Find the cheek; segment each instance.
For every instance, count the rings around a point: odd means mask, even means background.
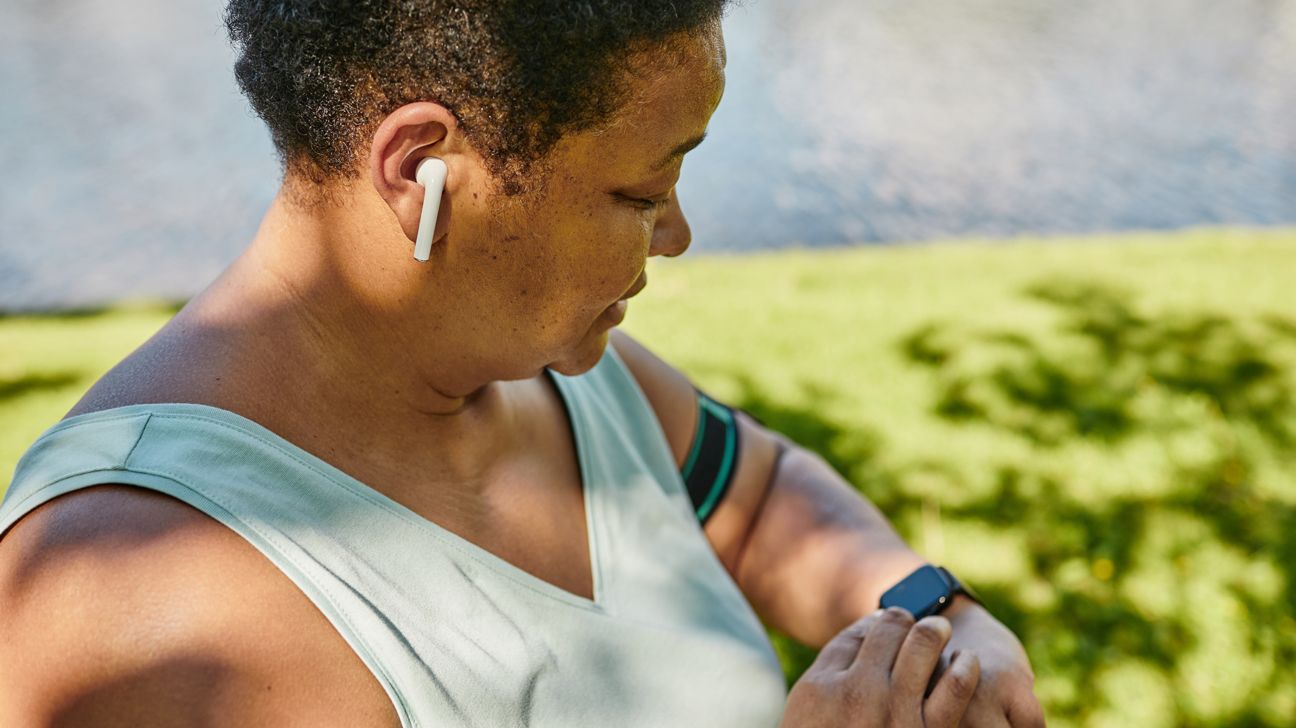
[[[538,261],[533,271],[540,294],[522,302],[515,315],[526,321],[538,346],[555,351],[565,351],[579,342],[582,350],[602,352],[596,340],[616,323],[605,311],[632,287],[644,268],[650,241],[650,228],[634,220],[629,225],[624,219],[591,217],[555,228],[555,235],[541,243],[547,254],[545,261]],[[573,373],[584,372],[595,360],[577,367]]]
[[[596,241],[597,251],[594,255],[608,261],[618,261],[623,268],[628,267],[633,268],[635,273],[642,268],[651,247],[654,224],[654,217],[636,210],[627,208],[613,208],[611,212],[604,214],[590,232],[591,238]]]
[[[528,322],[552,336],[585,328],[633,285],[644,268],[651,245],[654,217],[607,199],[606,193],[588,193],[582,180],[562,179],[550,187],[546,199],[528,202],[501,215],[491,237],[500,259],[490,261],[510,290],[503,293],[512,319]]]
[[[595,302],[602,301],[601,309],[615,300],[631,286],[644,268],[651,245],[652,227],[651,217],[629,209],[604,206],[566,224],[559,239],[565,243],[561,257],[572,284],[571,297]]]

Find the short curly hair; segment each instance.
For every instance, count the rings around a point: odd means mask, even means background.
[[[367,138],[385,116],[403,104],[433,99],[454,113],[465,134],[510,194],[522,190],[517,178],[548,153],[565,134],[595,128],[607,121],[625,100],[628,62],[647,50],[670,47],[673,40],[721,18],[730,0],[229,0],[224,21],[239,56],[234,67],[238,83],[269,130],[284,169],[300,173],[316,183],[354,175]]]

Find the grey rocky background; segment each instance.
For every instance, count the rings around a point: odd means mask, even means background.
[[[687,161],[679,192],[694,228],[695,252],[735,252],[783,247],[899,242],[950,236],[1002,236],[1232,224],[1296,224],[1296,0],[1092,0],[748,0],[727,18],[728,89],[705,142]],[[0,310],[94,305],[133,296],[186,297],[205,285],[247,242],[277,185],[277,168],[267,136],[236,90],[220,17],[223,3],[207,0],[4,0],[0,51]]]

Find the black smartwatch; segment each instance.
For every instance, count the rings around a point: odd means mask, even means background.
[[[976,602],[981,603],[974,593],[947,570],[940,566],[926,565],[916,570],[886,591],[881,597],[880,604],[882,608],[897,606],[908,611],[917,619],[941,612],[949,605],[955,595],[964,594]]]

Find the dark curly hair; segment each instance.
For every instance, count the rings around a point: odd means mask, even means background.
[[[510,194],[522,191],[518,179],[567,133],[599,127],[623,103],[631,60],[652,49],[671,49],[673,40],[722,17],[728,0],[256,0],[230,0],[224,21],[239,55],[235,67],[236,79],[258,115],[266,122],[283,166],[316,182],[353,175],[366,139],[387,114],[410,101],[435,100],[454,113],[465,133]]]

